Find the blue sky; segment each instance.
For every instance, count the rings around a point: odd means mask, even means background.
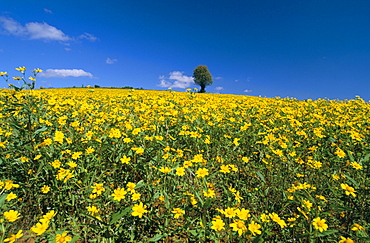
[[[40,68],[45,71],[38,78],[37,87],[64,87],[94,85],[119,87],[130,86],[148,89],[167,90],[169,86],[178,91],[196,87],[192,81],[193,69],[199,65],[207,65],[213,77],[214,83],[206,88],[206,92],[271,97],[294,97],[300,99],[318,98],[341,99],[351,99],[358,95],[370,101],[370,0],[235,0],[118,0],[10,1],[0,0],[0,71],[7,71],[10,76],[18,76],[16,67],[25,66],[30,70]],[[0,87],[5,87],[6,83],[0,80]]]

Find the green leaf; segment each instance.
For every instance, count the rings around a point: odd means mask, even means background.
[[[135,189],[138,189],[145,186],[146,185],[142,179],[141,181],[139,181],[136,185]]]
[[[263,235],[259,235],[253,239],[252,243],[259,243],[264,242],[264,240],[262,236]]]
[[[266,183],[264,176],[258,171],[256,173],[260,178],[262,181]]]
[[[358,187],[359,185],[359,183],[358,183],[351,177],[346,174],[346,178],[350,180],[355,187]]]
[[[328,231],[324,231],[318,234],[318,236],[323,237],[321,236],[325,236],[336,233],[337,232],[339,231],[337,230],[326,230]]]
[[[8,194],[4,194],[0,196],[0,207],[1,209],[3,205],[7,196],[8,196]]]
[[[347,150],[347,154],[349,157],[351,162],[354,162],[355,160],[353,156],[353,153],[352,152]]]
[[[114,224],[121,218],[125,215],[128,214],[131,209],[131,206],[127,207],[124,210],[117,212],[112,215],[111,222],[109,223]]]
[[[147,240],[150,242],[156,242],[160,240],[160,238],[161,240],[164,235],[160,234],[158,234],[153,237]]]
[[[364,155],[366,156],[362,158],[361,161],[361,162],[365,162],[369,161],[370,157],[370,153],[366,154],[368,155]]]

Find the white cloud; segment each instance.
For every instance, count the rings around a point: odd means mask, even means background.
[[[161,79],[159,84],[156,86],[161,87],[162,87],[166,88],[171,86],[173,84],[169,82],[164,79]]]
[[[27,23],[23,26],[18,22],[12,19],[13,18],[0,17],[0,26],[4,29],[7,34],[18,36],[23,36],[32,39],[54,40],[65,41],[71,40],[71,38],[66,35],[60,30],[55,27],[51,26],[44,22],[42,23],[35,22],[31,22]]]
[[[224,79],[221,77],[216,77],[213,79],[217,80]]]
[[[53,12],[51,10],[45,8],[43,9],[44,11],[45,12],[49,14],[52,14]]]
[[[176,88],[182,88],[184,89],[189,87],[194,84],[193,78],[189,76],[184,75],[184,72],[178,71],[174,71],[168,74],[171,75],[166,79],[170,79],[168,80],[166,80],[165,76],[159,76],[160,82],[157,86],[161,87]]]
[[[57,78],[76,77],[88,77],[92,78],[93,76],[92,74],[81,69],[47,69],[47,70],[41,73],[40,72],[40,77],[49,78]]]
[[[17,36],[24,35],[26,31],[25,27],[24,27],[19,23],[11,18],[0,17],[0,24],[3,29],[9,34],[15,35]]]
[[[224,88],[220,86],[219,86],[214,89],[218,91],[224,90]]]
[[[249,93],[253,91],[251,90],[246,89],[246,90],[243,91],[247,93]]]
[[[27,35],[28,35],[30,39],[37,39],[52,40],[67,41],[71,39],[60,30],[52,26],[51,26],[44,22],[44,23],[31,22],[25,24],[25,27],[27,31]]]
[[[98,38],[91,34],[85,32],[84,34],[79,36],[78,38],[81,39],[86,39],[92,42],[96,41]]]
[[[107,64],[113,64],[117,61],[119,60],[115,59],[107,58],[106,61]]]

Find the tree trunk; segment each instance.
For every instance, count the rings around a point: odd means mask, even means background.
[[[205,89],[205,85],[201,85],[201,89],[200,89],[199,93],[205,93],[206,92]]]

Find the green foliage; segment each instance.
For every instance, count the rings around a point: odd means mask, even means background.
[[[194,83],[200,86],[201,88],[199,92],[201,93],[205,93],[205,87],[212,84],[213,82],[211,73],[209,71],[207,66],[203,65],[200,65],[196,67],[193,72]]]
[[[199,95],[193,89],[188,92],[163,92],[126,89],[93,89],[70,89],[26,90],[0,90],[0,242],[17,235],[24,240],[28,237],[38,242],[55,242],[57,237],[66,237],[65,242],[317,242],[336,242],[351,239],[357,242],[369,242],[370,203],[370,125],[368,121],[370,105],[359,98],[345,102],[321,100],[302,102],[290,99],[269,99],[253,97],[212,94]],[[45,231],[36,225],[46,226]]]

